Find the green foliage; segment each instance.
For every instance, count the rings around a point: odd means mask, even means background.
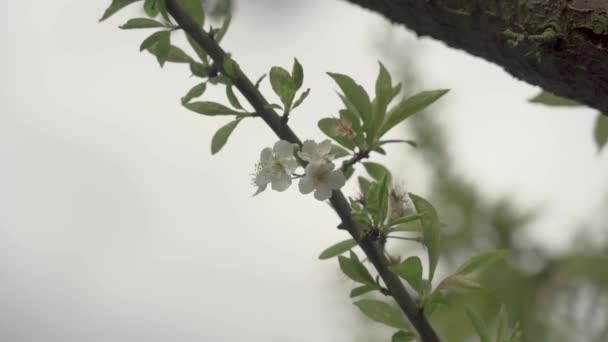
[[[456,272],[458,274],[467,275],[474,272],[479,271],[503,259],[510,254],[508,250],[497,250],[495,251],[487,252],[477,256],[473,257],[464,263]]]
[[[140,51],[146,50],[158,42],[159,40],[164,39],[166,39],[162,37],[166,35],[170,35],[169,31],[164,30],[162,31],[158,31],[149,36],[141,43],[140,47]]]
[[[608,143],[608,116],[599,114],[595,124],[594,134],[595,140],[598,150],[602,150],[604,146]]]
[[[291,75],[295,83],[296,89],[297,90],[299,90],[303,84],[304,77],[304,73],[303,68],[299,61],[295,57],[294,59],[294,63],[293,63]]]
[[[159,9],[158,2],[155,0],[145,0],[144,5],[144,10],[146,14],[150,17],[154,18],[155,17],[159,14]]]
[[[296,89],[296,83],[292,76],[284,69],[280,67],[276,67],[271,68],[269,75],[272,88],[279,97],[283,105],[286,112],[291,108],[292,102],[295,95]]]
[[[226,94],[229,101],[231,105],[235,108],[239,109],[243,109],[243,108],[240,103],[233,90],[233,88],[231,84],[227,84],[229,85],[226,85]]]
[[[133,3],[142,0],[113,0],[110,5],[105,11],[103,15],[100,19],[99,21],[102,21],[108,18],[126,6]]]
[[[333,118],[324,118],[319,121],[318,124],[319,129],[326,135],[344,147],[350,150],[355,150],[356,146],[353,140],[347,138],[342,136],[338,133],[336,129],[340,124],[340,120]]]
[[[365,294],[378,289],[376,286],[368,285],[364,285],[357,287],[350,291],[350,298],[354,298]]]
[[[135,18],[129,20],[119,28],[124,29],[136,29],[155,28],[162,27],[166,26],[164,24],[152,19],[144,18]]]
[[[421,295],[424,291],[424,286],[423,282],[422,275],[423,270],[421,261],[418,257],[414,256],[408,258],[401,263],[397,265],[389,267],[391,270],[405,280]]]
[[[181,99],[182,105],[184,105],[189,102],[193,99],[202,96],[206,89],[206,82],[203,82],[199,84],[190,89],[187,94],[183,97]]]
[[[386,167],[381,164],[373,162],[364,162],[363,165],[366,170],[371,177],[376,180],[381,180],[385,175],[388,179],[389,183],[391,182],[392,176],[390,172]]]
[[[397,332],[392,336],[392,342],[406,342],[415,341],[417,337],[416,336],[415,334],[410,331],[404,330],[406,331],[402,330]]]
[[[374,280],[367,269],[359,260],[355,254],[351,250],[350,257],[339,256],[338,259],[340,267],[343,273],[348,276],[351,280],[367,285],[375,286]]]
[[[342,91],[344,96],[342,98],[348,109],[354,112],[362,121],[364,130],[369,134],[369,130],[371,129],[371,104],[369,96],[363,87],[358,84],[350,77],[342,74],[332,73],[328,73],[329,76],[333,78]]]
[[[236,110],[230,108],[218,103],[209,101],[202,101],[200,102],[186,103],[184,106],[192,111],[200,114],[212,116],[221,115],[238,115],[243,113]]]
[[[489,331],[486,325],[479,315],[469,307],[465,307],[466,312],[477,333],[480,338],[481,342],[492,342],[490,336]]]
[[[581,106],[578,102],[565,98],[557,96],[549,92],[543,91],[536,96],[530,99],[529,102],[534,103],[542,104],[550,106],[565,106],[569,107],[576,106]]]
[[[435,209],[428,201],[419,196],[410,193],[410,196],[418,213],[423,215],[421,219],[423,230],[423,242],[426,247],[429,260],[429,280],[432,281],[439,258],[440,248],[440,231],[441,225]]]
[[[332,258],[350,250],[358,244],[354,239],[348,239],[337,243],[331,246],[326,249],[319,255],[319,259],[323,260]]]
[[[387,116],[380,129],[380,135],[383,135],[395,126],[409,117],[423,110],[443,96],[450,90],[443,90],[425,91],[404,99],[386,114]]]
[[[218,153],[226,143],[228,139],[238,124],[242,120],[239,119],[232,121],[219,129],[213,136],[211,146],[211,150],[212,154]]]
[[[372,320],[395,328],[407,330],[408,325],[403,315],[399,310],[384,302],[376,300],[364,299],[354,303],[366,316]]]
[[[151,54],[155,55],[161,67],[164,66],[165,62],[168,60],[171,48],[170,37],[170,31],[160,31],[147,38],[140,47],[141,50],[144,46]]]
[[[224,59],[223,65],[224,71],[225,71],[227,76],[231,77],[235,77],[237,69],[239,68],[237,63],[229,56]]]
[[[205,18],[204,10],[203,9],[201,0],[179,0],[179,2],[182,7],[194,20],[199,26],[203,26]]]

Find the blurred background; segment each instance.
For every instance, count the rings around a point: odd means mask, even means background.
[[[252,199],[251,173],[262,149],[276,140],[262,122],[250,120],[240,125],[221,154],[211,158],[210,139],[225,119],[201,117],[181,107],[179,100],[196,82],[185,65],[169,64],[162,70],[151,54],[137,52],[149,30],[122,31],[116,28],[141,10],[135,4],[101,24],[97,22],[110,1],[12,2],[2,24],[0,145],[0,340],[9,342],[262,341],[387,341],[394,330],[367,321],[347,296],[353,284],[341,275],[335,260],[322,262],[316,259],[322,249],[346,237],[328,206],[291,188],[287,193],[266,192]],[[513,249],[512,258],[479,276],[484,292],[452,292],[449,306],[439,308],[430,319],[448,341],[475,341],[462,302],[477,308],[490,323],[501,303],[505,303],[513,321],[521,321],[527,341],[608,341],[608,280],[607,261],[608,153],[598,153],[592,134],[595,111],[583,108],[550,108],[526,102],[540,90],[515,79],[496,66],[389,23],[386,19],[341,0],[234,0],[205,2],[219,19],[227,8],[233,12],[233,22],[223,45],[254,80],[275,64],[288,68],[296,56],[305,69],[304,87],[313,88],[308,100],[292,115],[291,124],[302,138],[322,139],[315,122],[336,114],[341,105],[327,71],[346,73],[372,91],[379,59],[404,86],[405,93],[448,87],[453,90],[435,105],[394,131],[395,137],[416,139],[420,147],[393,146],[384,160],[404,189],[432,198],[446,226],[438,280],[476,252],[499,248]],[[398,242],[389,247],[394,254],[422,253],[416,245]],[[206,97],[225,103],[224,91],[209,89]],[[261,89],[271,95],[267,82]]]

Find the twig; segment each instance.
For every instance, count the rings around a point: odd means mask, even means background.
[[[362,150],[358,152],[357,152],[352,158],[345,161],[343,163],[341,167],[341,171],[345,172],[347,169],[363,159],[368,158],[369,158],[370,151],[366,150]]]
[[[331,205],[341,220],[342,224],[356,241],[377,270],[391,294],[417,331],[424,342],[439,342],[440,340],[436,333],[430,325],[423,313],[409,294],[398,276],[389,270],[389,262],[383,253],[383,246],[367,238],[361,226],[355,223],[351,215],[351,209],[345,197],[341,191],[334,191],[330,200]],[[219,67],[224,74],[231,79],[232,83],[247,100],[259,115],[280,139],[302,146],[301,140],[297,136],[273,109],[267,108],[268,102],[251,81],[239,68],[229,76],[223,68],[226,53],[183,9],[176,0],[166,0],[167,10],[185,32],[191,36],[194,41],[202,47]]]

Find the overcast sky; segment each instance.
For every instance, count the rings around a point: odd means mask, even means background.
[[[2,41],[0,103],[0,238],[0,340],[13,342],[266,341],[353,341],[348,329],[357,319],[347,297],[350,285],[341,280],[334,263],[315,260],[322,248],[346,237],[334,228],[338,221],[325,204],[298,193],[296,187],[285,193],[267,192],[253,199],[250,176],[261,149],[276,142],[270,131],[260,122],[250,120],[241,124],[221,154],[211,158],[209,144],[212,135],[226,120],[198,116],[180,107],[179,100],[195,82],[183,65],[169,65],[161,70],[153,58],[137,49],[146,32],[124,32],[116,28],[128,18],[129,10],[101,24],[96,23],[109,1],[54,0],[12,2],[9,15],[0,23]],[[548,109],[525,102],[539,90],[507,75],[500,68],[425,38],[415,45],[421,56],[417,64],[425,88],[452,88],[437,114],[448,131],[458,170],[493,198],[512,193],[522,207],[541,206],[546,214],[527,231],[533,239],[554,250],[565,249],[572,234],[565,229],[595,213],[608,186],[607,155],[598,156],[591,136],[594,111],[587,109]],[[321,118],[336,114],[340,104],[326,70],[350,74],[371,90],[381,52],[375,47],[390,25],[381,18],[342,1],[240,1],[225,46],[253,79],[275,65],[289,67],[295,55],[305,67],[305,86],[313,88],[310,98],[293,116],[293,125],[302,138],[321,139],[315,123]],[[395,147],[394,172],[410,191],[425,193],[424,176],[407,166],[415,151]],[[402,28],[393,28],[396,38],[411,36]]]

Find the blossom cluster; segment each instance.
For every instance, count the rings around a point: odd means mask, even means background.
[[[306,140],[303,144],[301,151],[296,151],[299,158],[306,163],[304,175],[299,177],[299,189],[301,193],[308,194],[314,191],[314,198],[322,201],[330,198],[333,190],[337,190],[344,186],[346,180],[343,174],[333,163],[334,155],[330,154],[331,150],[331,140],[325,140],[318,144],[312,140]],[[281,139],[272,148],[268,147],[262,150],[260,160],[257,164],[253,183],[258,187],[255,196],[265,190],[270,183],[273,190],[282,192],[291,186],[293,179],[298,177],[294,173],[299,165],[293,150],[299,147]]]

